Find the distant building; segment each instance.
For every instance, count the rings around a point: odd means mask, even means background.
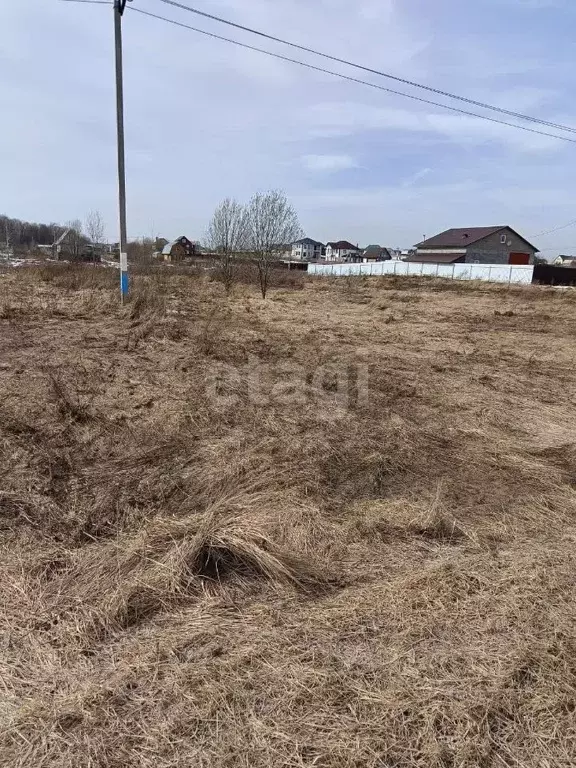
[[[326,261],[355,261],[360,260],[361,251],[360,248],[347,241],[341,240],[343,241],[327,242],[325,255]]]
[[[576,257],[572,256],[564,255],[559,255],[555,260],[554,258],[553,264],[559,266],[563,266],[576,267]]]
[[[314,260],[319,260],[325,253],[325,247],[323,243],[306,237],[292,244],[290,255],[292,259],[309,261]]]
[[[507,225],[506,226],[482,227],[450,229],[417,244],[416,251],[408,257],[408,261],[431,263],[473,263],[496,264],[532,264],[538,249]]]
[[[185,236],[182,236],[171,242],[165,244],[161,252],[161,259],[168,262],[179,262],[196,255],[196,245]]]
[[[379,262],[389,260],[392,258],[390,251],[385,247],[378,245],[368,245],[362,252],[361,256],[363,262]]]

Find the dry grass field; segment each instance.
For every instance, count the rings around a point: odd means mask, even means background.
[[[308,280],[299,276],[262,300],[254,287],[239,284],[228,299],[219,283],[168,271],[137,277],[131,302],[120,308],[114,271],[88,268],[14,270],[0,277],[0,765],[12,768],[298,768],[559,768],[576,764],[576,293],[570,289],[516,288],[395,278]]]

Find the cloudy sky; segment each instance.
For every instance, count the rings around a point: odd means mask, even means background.
[[[289,64],[127,10],[124,19],[129,234],[201,237],[213,207],[226,195],[246,200],[256,189],[283,188],[297,207],[306,234],[319,240],[345,239],[406,247],[447,227],[510,224],[550,254],[560,251],[576,252],[576,225],[542,237],[538,234],[576,219],[576,145],[471,118]],[[573,0],[270,0],[182,0],[201,9],[332,54],[429,85],[556,122],[576,126],[574,40],[576,5]],[[112,8],[47,0],[18,0],[0,9],[0,213],[31,220],[62,221],[84,216],[90,208],[103,212],[111,239],[116,235],[115,145]],[[435,96],[251,36],[153,0],[134,0],[132,6],[424,98]]]

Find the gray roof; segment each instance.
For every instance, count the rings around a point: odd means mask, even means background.
[[[167,244],[166,244],[162,250],[162,254],[165,255],[170,255],[171,253],[172,248],[178,241],[179,240],[175,240],[171,242]]]
[[[166,244],[162,250],[162,255],[170,255],[172,249],[175,245],[180,243],[183,239],[187,240],[186,236],[183,235],[170,242]]]
[[[301,245],[299,244],[306,245],[323,246],[323,243],[319,241],[316,241],[308,237],[306,237],[301,239],[294,242],[293,245]]]
[[[363,251],[363,256],[370,257],[380,257],[391,258],[390,252],[386,247],[375,244],[367,246]]]

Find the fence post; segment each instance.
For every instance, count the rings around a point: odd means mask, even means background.
[[[394,269],[393,273],[395,277],[396,275],[397,267],[397,263],[399,262],[395,261],[394,265]]]
[[[509,274],[509,278],[508,283],[510,286],[512,275],[513,268],[511,265],[510,267]]]
[[[451,279],[455,280],[455,262],[453,265],[452,273],[452,277]]]

